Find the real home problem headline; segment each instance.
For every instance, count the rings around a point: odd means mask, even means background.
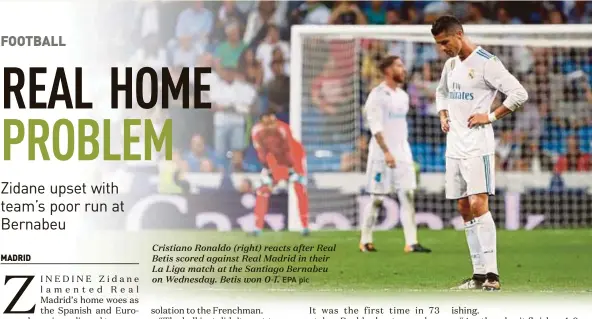
[[[80,66],[68,71],[62,67],[56,68],[51,81],[46,81],[48,69],[44,67],[31,67],[25,70],[15,67],[4,67],[3,72],[3,89],[4,109],[24,111],[39,110],[52,110],[60,112],[57,120],[51,122],[46,118],[32,118],[20,115],[19,118],[3,118],[4,161],[9,161],[18,153],[25,152],[28,160],[115,160],[135,161],[152,160],[155,153],[162,152],[167,160],[172,160],[172,119],[167,119],[157,125],[151,119],[125,118],[113,128],[110,119],[97,120],[92,118],[70,120],[64,111],[93,109],[93,102],[83,97],[83,85],[94,85],[83,83],[83,70]],[[139,68],[135,71],[130,67],[124,67],[125,76],[120,76],[120,68],[112,67],[111,74],[110,96],[112,109],[131,109],[136,106],[146,110],[158,107],[168,109],[172,101],[180,101],[180,106],[184,109],[210,109],[212,104],[201,100],[202,93],[210,90],[210,86],[202,83],[202,75],[213,72],[210,67],[181,68],[175,75],[166,67],[159,70],[148,67]],[[112,142],[112,129],[122,129],[122,137],[115,148]],[[50,93],[46,99],[37,98],[42,93]],[[120,92],[126,95],[122,102],[119,97]],[[137,143],[144,144],[139,148],[132,145]],[[145,85],[150,86],[148,91]]]

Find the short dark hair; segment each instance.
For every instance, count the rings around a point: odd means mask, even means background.
[[[447,32],[460,30],[460,31],[464,32],[461,22],[455,17],[450,15],[445,15],[439,17],[432,25],[431,32],[433,36],[440,34],[443,32]]]
[[[400,57],[393,55],[389,55],[382,60],[379,65],[379,70],[384,74],[386,69],[393,65],[393,64],[395,61],[400,59]]]
[[[259,118],[261,121],[264,117],[271,116],[276,116],[276,112],[272,109],[270,108],[268,109],[264,112],[262,114],[261,113]]]

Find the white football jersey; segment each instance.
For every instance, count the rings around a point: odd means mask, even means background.
[[[372,135],[369,147],[369,160],[384,160],[384,154],[374,137],[375,134],[382,132],[383,137],[387,146],[397,162],[402,163],[413,163],[412,155],[410,149],[408,141],[408,133],[407,114],[409,110],[409,96],[402,88],[393,89],[388,86],[384,81],[370,92],[365,104],[364,110]]]
[[[504,93],[507,97],[502,104],[513,111],[525,103],[528,97],[524,88],[519,82],[504,66],[496,56],[478,47],[462,62],[458,56],[448,59],[443,69],[436,95],[436,104],[439,111],[448,109],[450,129],[447,135],[447,141],[446,156],[452,158],[469,158],[486,155],[495,154],[494,134],[492,125],[490,124],[468,128],[468,120],[471,115],[481,113],[488,114],[498,91]]]

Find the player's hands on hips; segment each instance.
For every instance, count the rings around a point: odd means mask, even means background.
[[[470,116],[468,120],[468,124],[469,128],[479,125],[489,124],[490,123],[488,114],[474,114]]]
[[[389,168],[393,168],[396,167],[396,162],[394,157],[393,156],[390,152],[386,152],[385,155],[385,161],[387,165]]]
[[[449,117],[441,116],[440,119],[441,124],[441,128],[444,133],[448,133],[450,129],[450,120],[447,118]]]

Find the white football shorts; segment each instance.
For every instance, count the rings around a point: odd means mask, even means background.
[[[367,174],[367,191],[372,194],[387,195],[392,194],[400,190],[415,190],[417,186],[415,167],[413,163],[396,163],[396,168],[389,168],[386,164],[384,160],[369,160],[368,162],[366,174]]]
[[[466,159],[446,158],[445,189],[447,199],[458,199],[467,197],[471,195],[485,193],[491,195],[495,195],[495,159],[494,155],[486,155]]]

